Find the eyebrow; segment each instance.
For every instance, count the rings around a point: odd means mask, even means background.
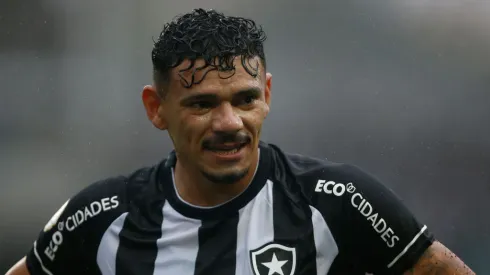
[[[180,101],[181,104],[184,105],[191,103],[195,101],[216,101],[220,98],[215,94],[213,93],[196,93],[194,94],[190,94],[186,96],[182,99]],[[247,88],[239,91],[231,96],[234,97],[238,97],[242,96],[251,95],[258,97],[262,92],[262,90],[258,87],[250,87],[252,88]]]
[[[241,90],[234,95],[233,97],[239,96],[252,95],[258,97],[259,97],[262,92],[262,90],[258,87],[251,87],[243,90]]]
[[[216,94],[210,93],[208,93],[204,94],[200,93],[198,94],[191,94],[187,96],[180,100],[180,104],[185,105],[189,104],[196,101],[214,101],[218,100],[218,96]]]

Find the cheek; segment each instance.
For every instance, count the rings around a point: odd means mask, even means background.
[[[182,123],[178,126],[179,128],[180,143],[191,143],[192,140],[194,135],[193,132],[193,126],[187,123]]]
[[[255,132],[259,132],[264,120],[267,115],[269,109],[261,106],[261,108],[257,108],[249,112],[244,118],[245,123],[247,124],[254,129]]]
[[[189,117],[181,121],[179,125],[181,138],[190,144],[194,144],[194,143],[198,144],[206,131],[208,123],[208,120],[203,116],[192,116],[194,117]]]
[[[181,122],[184,120],[181,118],[176,118],[169,122],[168,124],[168,128],[167,130],[173,141],[176,145],[176,146],[181,147],[188,142],[188,140],[190,136],[189,132],[190,128],[188,124]]]

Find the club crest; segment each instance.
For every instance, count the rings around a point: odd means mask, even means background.
[[[254,250],[250,251],[250,258],[253,271],[255,275],[293,275],[295,270],[296,264],[296,252],[295,248],[293,248],[278,244],[274,243],[270,243]]]

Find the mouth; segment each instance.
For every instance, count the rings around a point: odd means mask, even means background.
[[[243,150],[248,144],[249,143],[227,143],[223,144],[218,144],[211,146],[207,146],[203,148],[221,158],[225,158],[227,159],[240,157],[241,153]]]
[[[227,143],[229,144],[224,144],[206,147],[205,148],[205,149],[213,152],[219,154],[231,154],[236,153],[241,149],[246,146],[246,143]]]

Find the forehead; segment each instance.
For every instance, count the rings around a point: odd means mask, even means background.
[[[199,59],[195,61],[194,67],[189,68],[191,61],[185,60],[178,66],[171,71],[170,84],[170,90],[174,95],[179,96],[185,95],[188,91],[200,91],[208,93],[212,92],[216,93],[221,92],[232,92],[253,87],[264,88],[265,72],[259,58],[255,57],[244,61],[248,69],[252,73],[257,75],[252,76],[242,64],[242,58],[238,56],[233,61],[235,71],[230,71],[220,72],[216,70],[212,70],[212,67],[206,67],[200,70],[205,64],[204,60]],[[190,88],[186,88],[182,83],[186,83],[183,78],[189,83],[193,82],[201,82],[197,84],[193,84]]]

